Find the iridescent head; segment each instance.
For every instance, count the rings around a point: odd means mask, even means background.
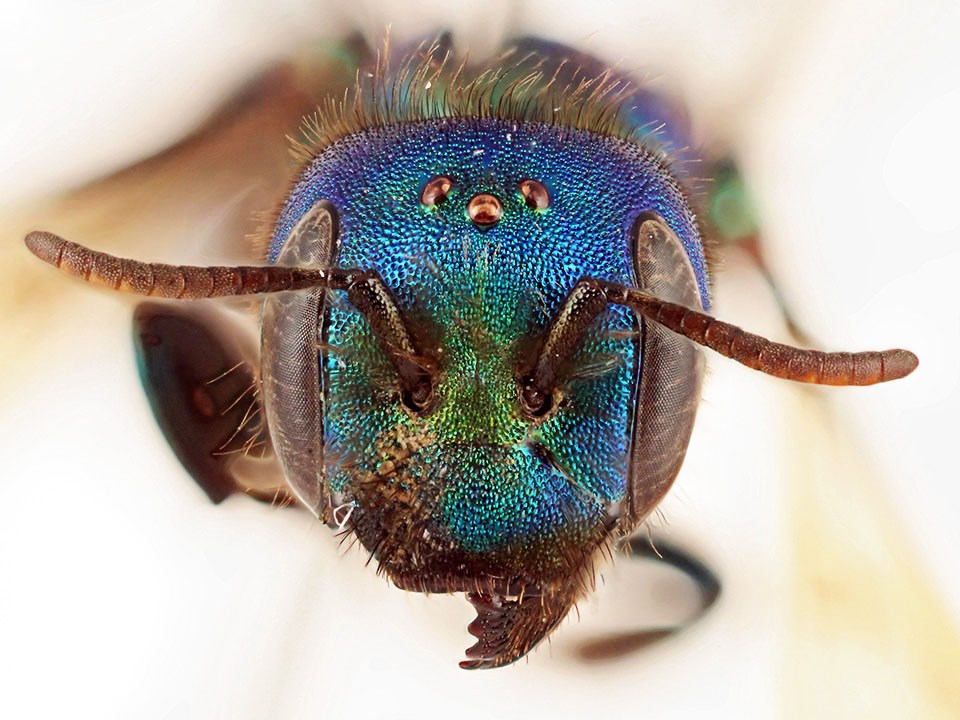
[[[390,109],[395,117],[378,124],[367,105],[363,122],[318,143],[279,216],[270,252],[272,262],[302,264],[304,235],[296,228],[318,211],[331,217],[326,263],[377,271],[407,325],[432,381],[429,402],[420,407],[405,397],[388,356],[368,319],[354,307],[328,295],[320,322],[324,475],[330,508],[356,503],[350,523],[395,583],[415,590],[460,590],[486,586],[499,577],[521,587],[589,572],[589,558],[623,516],[638,423],[638,382],[643,372],[642,331],[636,316],[624,308],[605,309],[592,322],[548,398],[531,408],[521,386],[542,353],[544,335],[573,287],[584,277],[638,286],[640,274],[667,270],[637,255],[641,219],[655,217],[668,229],[669,259],[681,262],[673,299],[698,307],[708,301],[704,254],[692,212],[661,154],[612,124],[600,129],[545,116],[543,105],[570,107],[571,86],[546,91],[543,70],[508,92],[512,79],[485,76],[452,84],[434,60],[429,53],[392,80],[407,89],[409,108]],[[579,92],[580,112],[613,112],[611,81],[600,79],[592,92]],[[483,110],[472,118],[434,97],[445,89],[450,98],[468,98]],[[699,380],[695,373],[669,383],[684,387],[676,402],[691,405]],[[630,527],[650,509],[631,507]],[[273,341],[267,324],[264,345]]]
[[[495,667],[518,659],[555,627],[592,580],[595,560],[608,543],[634,530],[666,493],[680,468],[692,428],[703,369],[699,343],[778,377],[836,384],[865,384],[901,377],[917,365],[910,352],[828,354],[780,346],[708,317],[709,287],[703,241],[677,169],[668,162],[664,142],[685,145],[682,136],[649,132],[668,112],[660,99],[562,47],[523,40],[485,67],[456,66],[439,46],[417,50],[393,69],[381,60],[343,101],[328,103],[308,125],[308,140],[297,145],[303,164],[274,225],[266,268],[217,268],[153,265],[114,258],[39,232],[26,240],[35,254],[78,275],[144,294],[189,299],[264,292],[258,397],[264,401],[271,442],[292,492],[319,517],[358,538],[398,587],[427,592],[466,592],[478,611],[468,667]],[[179,389],[154,404],[173,418],[168,431],[189,443],[193,410]],[[169,337],[172,348],[194,359],[204,353],[175,332]],[[172,362],[170,353],[146,357],[162,375]],[[196,334],[205,347],[221,345],[216,334]]]

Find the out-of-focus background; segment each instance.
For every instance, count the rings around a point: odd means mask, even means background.
[[[0,711],[3,717],[557,717],[641,714],[646,717],[960,717],[960,528],[960,475],[955,464],[960,338],[955,286],[960,253],[956,170],[960,162],[960,7],[954,2],[692,2],[415,2],[216,1],[103,2],[41,2],[7,9],[0,35],[0,229],[2,337],[0,434],[8,467],[0,484]],[[165,447],[139,389],[130,340],[130,301],[81,287],[32,261],[20,244],[24,231],[43,227],[107,251],[135,250],[143,259],[204,263],[229,253],[204,240],[222,236],[259,199],[257,182],[237,189],[214,167],[188,178],[152,165],[143,187],[121,180],[63,202],[52,197],[166,148],[194,128],[250,75],[306,45],[358,29],[375,41],[388,24],[401,40],[449,27],[459,45],[481,56],[510,34],[531,33],[565,41],[684,95],[699,139],[729,146],[739,158],[762,220],[771,269],[802,326],[826,349],[910,348],[921,357],[921,367],[909,380],[870,389],[804,389],[763,377],[714,356],[687,464],[654,524],[655,531],[701,554],[722,577],[725,592],[711,614],[684,634],[623,658],[584,659],[582,643],[621,628],[664,622],[687,591],[681,578],[622,560],[604,571],[599,591],[531,659],[504,670],[470,674],[457,669],[472,612],[462,598],[424,597],[393,590],[307,514],[233,498],[218,508],[208,504]],[[788,338],[768,288],[743,256],[732,252],[716,282],[718,316],[780,339]],[[238,159],[210,154],[231,167],[283,142],[268,124]],[[214,208],[199,200],[206,189],[220,199]]]

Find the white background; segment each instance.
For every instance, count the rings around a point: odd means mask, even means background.
[[[158,151],[193,127],[238,81],[294,46],[358,26],[372,37],[390,22],[400,38],[449,26],[462,45],[488,52],[504,34],[524,31],[562,40],[628,67],[650,68],[683,90],[702,138],[724,138],[739,151],[769,236],[772,266],[801,321],[826,348],[910,347],[922,360],[915,377],[888,387],[817,392],[827,407],[714,357],[693,447],[677,487],[663,507],[669,532],[709,557],[727,583],[722,604],[706,622],[667,644],[613,663],[585,664],[572,656],[575,639],[636,618],[637,607],[658,601],[624,562],[605,574],[605,588],[530,661],[500,672],[467,674],[456,669],[471,615],[462,599],[423,598],[388,588],[356,552],[344,555],[325,529],[304,516],[238,500],[216,508],[205,503],[168,454],[137,388],[128,337],[129,305],[101,294],[66,287],[61,298],[31,298],[29,274],[47,272],[20,259],[19,236],[3,236],[1,258],[13,260],[19,283],[6,282],[4,323],[46,325],[27,365],[8,344],[0,426],[8,468],[0,484],[0,714],[6,717],[417,717],[557,717],[601,715],[772,717],[818,707],[846,717],[928,710],[925,662],[959,671],[955,627],[960,615],[957,432],[960,319],[956,299],[960,220],[955,209],[960,159],[960,12],[954,2],[703,3],[689,2],[359,3],[337,10],[309,2],[39,2],[6,10],[0,35],[0,192],[4,225],[17,231],[27,202]],[[830,662],[836,647],[798,644],[797,525],[823,513],[848,530],[837,556],[864,542],[874,551],[892,548],[911,570],[890,586],[945,604],[939,645],[920,661],[879,645],[854,654],[859,669]],[[717,312],[733,322],[784,337],[761,283],[733,257],[718,281]],[[809,518],[795,505],[807,466],[830,454],[816,437],[817,418],[830,418],[826,439],[847,449],[848,465],[828,464],[816,487],[843,487]],[[907,616],[890,616],[885,623],[910,636],[929,606],[907,602]],[[812,665],[840,668],[832,682],[805,684]],[[878,586],[862,588],[864,613],[885,601]],[[866,484],[848,485],[847,473],[866,476]]]

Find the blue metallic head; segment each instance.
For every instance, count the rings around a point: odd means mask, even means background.
[[[566,361],[563,376],[540,413],[523,406],[522,379],[544,347],[543,338],[578,281],[589,277],[670,294],[671,283],[681,285],[681,302],[708,305],[706,260],[694,216],[660,149],[617,114],[624,102],[632,119],[646,96],[621,90],[613,104],[610,78],[597,79],[589,93],[570,85],[552,96],[542,67],[518,86],[515,71],[495,82],[482,75],[460,87],[428,58],[366,97],[358,90],[359,121],[330,120],[333,129],[312,151],[276,222],[268,259],[280,263],[312,257],[317,265],[375,272],[418,346],[428,348],[433,395],[423,407],[406,402],[383,337],[368,313],[330,293],[303,317],[314,318],[319,359],[310,402],[296,396],[286,404],[308,408],[322,441],[312,452],[326,497],[315,506],[337,510],[395,583],[407,589],[553,595],[566,608],[592,576],[593,559],[608,540],[633,528],[672,483],[689,434],[701,366],[663,360],[672,351],[628,309],[611,306],[598,313]],[[265,323],[265,370],[305,350],[274,352],[302,321],[278,331],[270,320]],[[652,216],[669,229],[668,248],[651,248],[636,228]],[[319,207],[328,220],[320,254],[302,243]],[[290,410],[271,415],[271,432],[284,443]],[[406,97],[403,108],[381,107],[375,98]],[[455,99],[465,96],[481,111],[465,115]],[[680,417],[676,431],[649,428]],[[658,395],[663,385],[674,387],[670,398]],[[286,318],[288,311],[273,309],[267,315]],[[665,431],[680,439],[665,444]]]
[[[141,262],[95,251],[48,232],[30,232],[25,245],[42,260],[89,281],[151,297],[188,300],[262,294],[260,368],[226,314],[207,307],[175,308],[168,302],[142,304],[135,315],[138,355],[153,411],[184,465],[214,502],[239,491],[275,501],[296,500],[364,546],[390,580],[407,590],[466,593],[478,614],[467,630],[478,638],[462,667],[498,667],[520,658],[553,629],[592,583],[595,562],[617,539],[634,548],[628,537],[669,490],[684,458],[699,398],[703,345],[771,376],[820,384],[865,385],[902,378],[917,368],[917,356],[903,349],[856,353],[815,351],[773,342],[699,311],[709,304],[704,248],[683,187],[689,150],[674,150],[680,166],[667,164],[665,148],[691,148],[672,105],[608,71],[595,60],[554,44],[525,39],[484,68],[452,64],[444,41],[406,56],[386,52],[352,92],[322,107],[309,126],[310,143],[297,146],[305,162],[279,213],[267,254],[273,266],[202,267]],[[753,232],[735,184],[713,195],[734,210],[715,229],[730,236]],[[668,551],[699,583],[707,607],[717,596],[716,579],[693,559]]]

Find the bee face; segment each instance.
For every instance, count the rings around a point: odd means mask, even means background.
[[[537,408],[524,403],[522,381],[534,364],[537,345],[574,285],[585,276],[633,285],[657,263],[637,258],[636,226],[642,214],[674,219],[669,237],[678,243],[670,261],[689,271],[676,273],[693,291],[687,301],[699,305],[706,296],[706,271],[699,234],[681,190],[665,166],[645,146],[587,131],[501,118],[450,118],[365,129],[323,148],[306,167],[280,214],[269,257],[283,264],[326,247],[319,264],[375,270],[408,323],[434,377],[428,403],[413,405],[398,387],[374,326],[357,308],[329,300],[305,310],[298,321],[315,324],[323,349],[316,377],[300,383],[304,392],[291,394],[272,379],[290,357],[303,357],[302,334],[278,328],[271,319],[290,315],[271,308],[288,300],[270,300],[264,329],[265,379],[278,393],[267,397],[272,432],[286,438],[288,424],[302,422],[294,410],[309,405],[324,442],[310,451],[325,458],[301,476],[299,492],[315,508],[352,506],[351,524],[387,574],[401,587],[432,591],[496,590],[566,582],[588,569],[592,556],[619,520],[633,464],[650,453],[637,438],[643,404],[644,336],[636,316],[622,308],[609,308],[596,318],[567,364],[566,376]],[[304,448],[280,441],[281,458],[289,468],[303,465]],[[326,235],[302,234],[320,207]],[[692,389],[699,385],[699,373],[676,381]],[[693,413],[673,433],[686,439]]]
[[[670,486],[683,458],[699,393],[702,360],[684,332],[736,359],[796,370],[808,356],[771,356],[767,345],[695,313],[709,304],[703,247],[690,207],[655,145],[619,132],[613,124],[585,128],[569,115],[545,122],[555,103],[534,104],[532,115],[440,113],[428,120],[401,118],[353,129],[315,147],[281,209],[268,256],[273,266],[294,266],[302,282],[295,293],[271,295],[263,307],[260,376],[253,380],[265,403],[270,436],[293,492],[316,514],[355,534],[397,585],[417,591],[466,591],[478,611],[470,667],[490,667],[516,660],[553,629],[589,583],[594,559],[607,541],[636,527]],[[166,296],[206,297],[199,289],[219,287],[216,278],[195,268],[166,269],[122,262],[47,238],[31,245],[42,257],[91,278]],[[176,392],[155,394],[162,410],[176,404]],[[187,395],[209,417],[218,409],[198,401],[206,393]],[[261,293],[267,285],[246,284],[237,270],[236,286]],[[679,304],[653,312],[651,298]],[[140,333],[143,352],[155,339]],[[248,277],[267,278],[260,267]],[[220,376],[211,370],[201,385]]]

